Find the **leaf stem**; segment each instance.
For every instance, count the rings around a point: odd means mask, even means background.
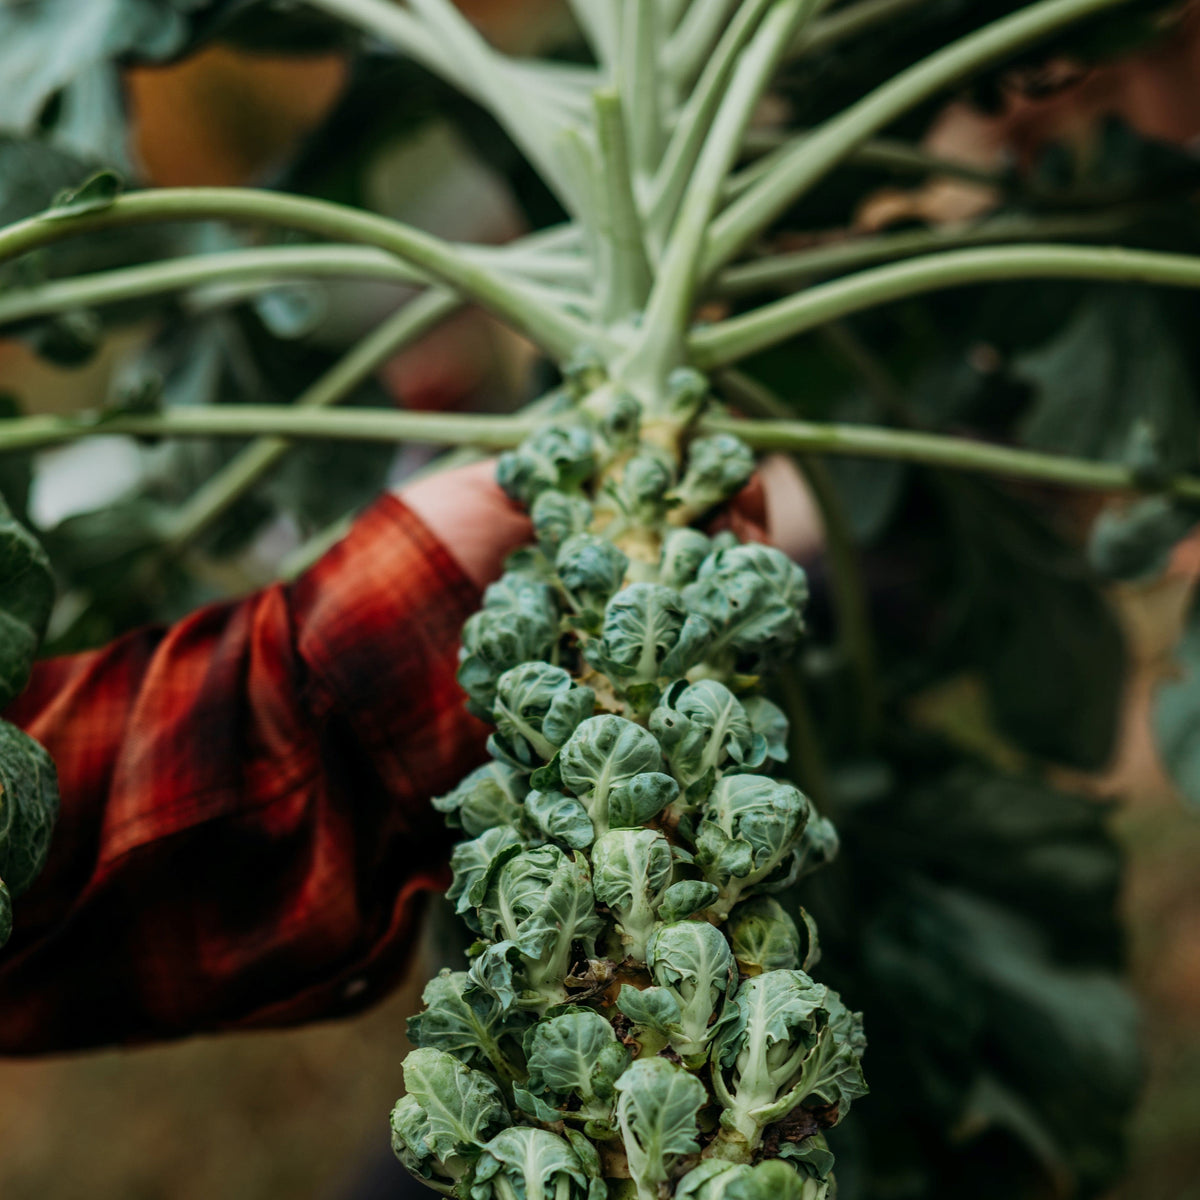
[[[427,275],[498,314],[554,356],[565,360],[581,346],[603,340],[603,334],[564,310],[527,290],[518,279],[496,266],[478,263],[444,241],[390,219],[326,201],[252,189],[182,188],[136,192],[120,197],[104,209],[72,216],[35,216],[0,230],[0,262],[80,234],[162,220],[222,220],[280,225],[323,237],[376,246],[416,266]]]
[[[438,445],[470,445],[497,449],[516,446],[537,424],[528,417],[385,411],[364,408],[333,412],[276,405],[183,406],[155,415],[129,414],[58,417],[35,416],[0,421],[0,454],[37,450],[91,436],[254,438],[260,436],[388,443],[409,441]],[[733,433],[755,449],[895,460],[1085,490],[1146,494],[1156,490],[1189,502],[1200,502],[1200,477],[1180,474],[1157,489],[1146,488],[1133,469],[1118,463],[1090,461],[952,437],[870,426],[790,421],[743,420],[710,415],[697,424],[701,433]]]
[[[737,255],[742,248],[824,177],[862,143],[913,108],[973,72],[1006,57],[1080,19],[1128,3],[1133,0],[1040,0],[963,38],[904,71],[816,129],[752,187],[727,208],[710,228],[703,273],[707,277]]]
[[[971,223],[885,233],[873,236],[843,238],[827,244],[732,266],[719,276],[714,291],[725,297],[738,297],[770,289],[794,289],[822,276],[835,275],[877,263],[920,256],[928,253],[998,243],[1064,240],[1118,234],[1146,212],[1141,206],[1096,214],[1043,218],[1007,215]]]
[[[1066,246],[1047,244],[1023,244],[944,252],[885,266],[836,279],[693,333],[690,342],[693,364],[705,370],[723,366],[852,313],[936,290],[994,282],[1039,279],[1064,279],[1118,281],[1190,288],[1200,287],[1200,256],[1093,246]]]
[[[824,51],[840,42],[859,35],[918,6],[925,4],[929,0],[859,0],[861,2],[844,7],[814,23],[796,37],[786,56],[790,59]]]
[[[296,408],[319,409],[339,403],[404,347],[427,332],[462,306],[456,295],[440,291],[429,291],[405,305],[355,346],[296,399]],[[263,437],[250,444],[198,489],[177,512],[164,539],[164,548],[173,555],[186,549],[284,458],[293,444],[285,439]]]

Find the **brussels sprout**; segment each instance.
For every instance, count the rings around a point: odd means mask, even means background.
[[[629,563],[625,554],[609,541],[590,533],[579,533],[567,539],[557,554],[555,566],[559,580],[571,606],[584,620],[589,630],[598,628],[607,604],[622,585]]]
[[[712,637],[710,625],[703,617],[690,612],[679,592],[661,585],[636,582],[623,589],[608,603],[599,640],[589,644],[585,652],[589,662],[617,682],[625,684],[648,684],[664,678],[675,678],[684,674],[701,659]]]
[[[550,424],[531,435],[514,451],[503,454],[499,460],[497,474],[500,485],[513,500],[530,506],[542,492],[551,489],[566,492],[575,490],[594,473],[596,466],[595,442],[592,433],[582,425]]]
[[[659,582],[672,588],[681,589],[694,580],[701,564],[712,551],[712,544],[709,538],[698,531],[690,528],[680,528],[670,531],[664,538],[659,570]]]
[[[529,1016],[499,1002],[496,996],[480,989],[466,972],[445,970],[428,982],[422,997],[426,1010],[407,1019],[408,1038],[417,1046],[445,1051],[468,1065],[492,1069],[501,1079],[514,1080],[521,1072],[521,1040],[531,1020]]]
[[[446,815],[449,827],[462,830],[472,837],[477,837],[489,829],[507,826],[521,830],[526,822],[522,804],[528,790],[528,783],[524,775],[504,763],[492,762],[473,771],[452,792],[432,800],[434,808]]]
[[[714,1086],[725,1111],[721,1114],[724,1140],[755,1151],[766,1126],[781,1120],[812,1096],[821,1105],[837,1104],[843,1117],[854,1099],[866,1094],[860,1062],[864,1045],[860,1015],[848,1013],[838,998],[801,971],[769,971],[743,982],[734,999],[730,1018],[714,1049]]]
[[[696,1067],[704,1061],[711,1041],[720,1030],[726,1001],[737,985],[737,971],[729,945],[720,930],[705,921],[682,921],[658,926],[648,945],[647,964],[656,984],[670,992],[679,1004],[678,1031],[669,1031],[671,1046],[689,1067]]]
[[[639,1200],[659,1200],[659,1188],[667,1183],[675,1166],[680,1159],[699,1151],[697,1121],[698,1113],[707,1101],[706,1091],[699,1079],[661,1057],[636,1060],[616,1082],[619,1095],[617,1114],[622,1139]]]
[[[510,826],[500,826],[486,830],[474,840],[457,844],[451,855],[452,881],[447,893],[447,899],[454,903],[456,912],[478,931],[471,910],[481,903],[486,890],[487,880],[494,865],[505,861],[521,850],[525,844],[518,831]]]
[[[450,1193],[454,1183],[464,1176],[487,1142],[500,1130],[512,1124],[499,1087],[483,1072],[472,1070],[441,1049],[423,1048],[412,1051],[402,1064],[407,1094],[394,1107],[391,1120],[393,1150],[409,1171],[444,1193]]]
[[[802,609],[809,595],[805,572],[777,549],[750,543],[715,552],[702,563],[695,582],[684,589],[683,596],[688,610],[709,619],[715,633],[709,651],[710,658],[727,652],[757,669],[765,662],[778,662],[789,656],[803,631]]]
[[[592,506],[585,498],[551,490],[540,492],[531,509],[531,518],[541,550],[552,560],[557,554],[560,546],[571,536],[585,532],[592,521]]]
[[[610,1023],[593,1010],[574,1008],[564,1013],[538,1022],[529,1029],[523,1043],[529,1078],[524,1088],[517,1091],[517,1102],[536,1118],[547,1121],[570,1120],[587,1122],[589,1134],[603,1136],[612,1130],[615,1082],[630,1062],[630,1051],[619,1042]]]
[[[665,922],[680,921],[695,915],[707,908],[717,899],[719,893],[716,887],[707,881],[683,880],[670,886],[665,892],[659,908],[659,919]]]
[[[504,672],[525,662],[549,658],[558,637],[558,611],[552,588],[526,575],[510,572],[486,591],[484,608],[469,618],[464,627],[458,680],[471,699],[472,712],[486,720],[491,718],[497,681]]]
[[[575,797],[556,792],[533,790],[527,796],[525,804],[526,814],[540,831],[549,839],[560,842],[575,850],[584,850],[594,842],[595,832],[592,822],[584,805]]]
[[[730,762],[740,769],[752,770],[762,765],[768,754],[767,740],[755,731],[743,706],[727,687],[713,680],[703,680],[691,685],[682,680],[667,690],[662,705],[651,714],[650,728],[662,745],[672,772],[686,791],[699,783],[704,785],[701,795],[707,792],[719,769]]]
[[[779,1160],[766,1160],[754,1166],[709,1158],[680,1179],[675,1192],[676,1200],[824,1200],[828,1194],[828,1184]]]
[[[661,748],[653,735],[633,722],[614,715],[601,715],[583,721],[562,748],[557,759],[557,767],[563,784],[583,801],[597,834],[605,833],[611,824],[610,807],[614,793],[632,782],[635,777],[646,773],[657,774],[662,764]],[[620,803],[626,810],[634,802],[623,796]]]
[[[588,1170],[573,1143],[547,1130],[522,1127],[505,1129],[483,1147],[470,1182],[470,1200],[604,1200],[605,1193],[603,1181]]]
[[[614,917],[627,956],[639,962],[645,962],[647,941],[656,924],[655,911],[671,881],[674,861],[670,844],[661,832],[642,829],[621,829],[608,832],[597,840],[592,851],[594,892],[597,901],[608,906]]]
[[[777,901],[768,897],[758,897],[739,904],[733,909],[726,927],[732,950],[742,975],[753,976],[772,970],[793,970],[801,967],[801,941],[796,925]]]
[[[796,854],[812,811],[808,799],[792,785],[755,775],[732,775],[719,780],[706,803],[697,834],[696,861],[706,878],[720,889],[721,898],[715,910],[723,920],[739,897],[748,891],[788,885],[795,877],[799,864]]]
[[[574,943],[578,943],[591,955],[596,937],[604,928],[596,912],[587,860],[578,855],[569,857],[553,845],[532,848],[506,860],[497,870],[489,870],[485,880],[485,892],[477,909],[478,929],[492,941],[512,941],[524,960],[525,987],[523,1001],[526,1007],[543,1007],[566,999],[564,981],[569,973]]]
[[[594,711],[595,699],[592,689],[575,685],[566,670],[543,662],[526,662],[505,672],[497,681],[492,714],[497,729],[488,744],[492,755],[519,770],[530,770],[552,758],[578,725]]]
[[[748,483],[753,473],[755,464],[754,454],[742,440],[728,433],[693,440],[688,450],[687,471],[675,493],[682,505],[681,517],[690,520],[734,495]]]

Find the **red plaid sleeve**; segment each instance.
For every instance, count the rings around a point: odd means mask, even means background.
[[[466,715],[454,675],[460,626],[480,597],[443,546],[400,501],[388,495],[360,517],[351,533],[296,584],[272,587],[244,601],[207,608],[171,628],[137,631],[100,651],[40,663],[26,692],[5,715],[46,745],[57,763],[64,806],[45,873],[17,907],[17,930],[0,959],[0,1053],[35,1053],[225,1029],[276,1026],[347,1013],[377,999],[400,979],[413,945],[422,893],[445,886],[448,837],[428,801],[482,759],[484,727]]]

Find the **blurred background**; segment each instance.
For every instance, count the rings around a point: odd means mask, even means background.
[[[405,1017],[419,1006],[420,987],[445,949],[435,934],[407,986],[368,1016],[293,1032],[192,1040],[183,1044],[31,1062],[0,1062],[0,1199],[73,1200],[82,1196],[146,1200],[344,1200],[372,1195],[364,1181],[388,1147],[388,1113],[401,1088]],[[1111,1194],[1127,1200],[1200,1200],[1200,822],[1164,779],[1148,730],[1149,693],[1168,666],[1200,564],[1200,546],[1184,544],[1162,579],[1110,588],[1133,658],[1115,762],[1103,772],[1069,776],[1074,786],[1122,799],[1109,820],[1128,858],[1119,907],[1129,935],[1130,977],[1142,1007],[1148,1076],[1132,1122],[1128,1180]],[[281,164],[307,152],[325,118],[346,98],[350,60],[341,52],[274,53],[216,43],[174,65],[130,67],[123,78],[135,142],[130,152],[146,179],[161,186],[273,181]],[[964,100],[945,106],[929,124],[924,146],[944,157],[979,166],[1032,159],[1049,144],[1091,148],[1112,119],[1185,155],[1200,140],[1200,22],[1184,19],[1172,35],[1038,96],[1031,90],[987,110]],[[390,137],[355,178],[373,206],[450,237],[502,242],[526,227],[529,205],[515,182],[471,152],[451,123],[433,120],[417,136]],[[465,314],[387,366],[380,381],[393,398],[415,407],[511,408],[529,393],[528,349],[478,314]],[[153,321],[136,321],[105,338],[83,365],[53,363],[25,340],[0,341],[0,390],[20,395],[27,411],[70,411],[104,400],[133,353],[153,341]],[[44,458],[29,501],[34,522],[46,529],[123,494],[144,457],[124,442],[94,444]],[[920,185],[875,187],[852,216],[861,230],[967,221],[996,203],[987,185],[937,177]],[[530,51],[561,34],[565,17],[555,0],[463,0],[462,6],[497,45]],[[212,594],[243,589],[267,578],[324,525],[314,516],[311,529],[274,521],[206,584]],[[361,289],[326,309],[315,332],[318,343],[338,347],[395,299]],[[103,637],[105,625],[74,629],[61,617],[62,647]],[[942,722],[970,720],[957,693],[944,697]],[[420,455],[385,464],[393,478],[421,465]],[[337,180],[320,190],[337,195]]]

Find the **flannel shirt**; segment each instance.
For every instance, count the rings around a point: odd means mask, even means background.
[[[403,503],[389,494],[360,516],[349,535],[298,581],[197,612],[173,627],[135,631],[101,650],[39,663],[25,692],[4,715],[46,745],[58,767],[63,806],[45,872],[17,904],[14,937],[0,956],[0,1054],[30,1054],[171,1037],[205,1031],[278,1026],[349,1013],[380,998],[401,979],[417,936],[422,894],[446,886],[449,836],[429,802],[484,758],[485,727],[466,713],[454,675],[461,623],[478,606],[480,595],[445,548]]]

